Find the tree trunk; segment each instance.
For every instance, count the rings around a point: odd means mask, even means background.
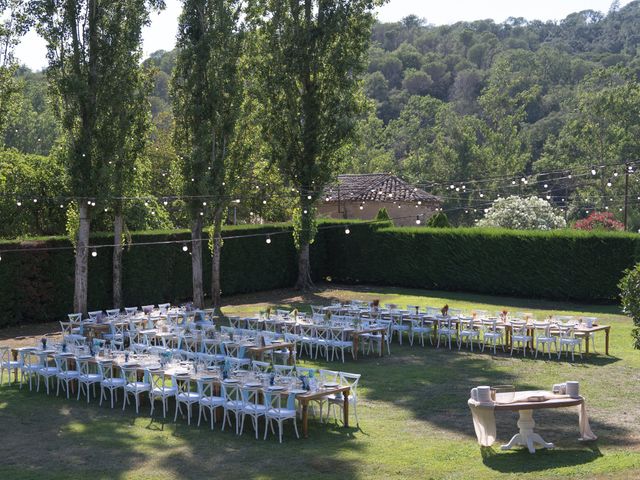
[[[193,293],[193,305],[197,308],[204,308],[204,295],[203,288],[202,245],[202,219],[199,218],[192,221],[192,227],[191,231],[192,241],[192,271]]]
[[[298,254],[298,277],[295,288],[299,290],[306,291],[310,290],[314,285],[311,278],[310,255],[310,247],[309,243],[301,244]]]
[[[211,290],[212,298],[212,307],[219,311],[221,305],[220,260],[221,256],[222,240],[222,209],[218,209],[215,213],[214,222],[213,241],[212,264]]]
[[[122,209],[119,204],[116,208],[114,219],[114,243],[112,267],[113,269],[113,308],[122,308],[122,261],[123,249],[122,244],[123,222],[124,224]]]
[[[80,200],[79,207],[79,229],[77,235],[77,240],[75,260],[74,297],[74,313],[78,313],[87,314],[88,278],[88,255],[90,224],[89,210],[86,202]]]

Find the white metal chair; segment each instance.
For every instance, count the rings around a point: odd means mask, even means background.
[[[492,319],[486,319],[482,321],[483,330],[482,337],[482,352],[484,352],[486,345],[488,345],[493,348],[493,353],[495,356],[497,347],[500,343],[504,352],[504,330],[499,326],[496,318]]]
[[[437,319],[438,326],[437,327],[437,335],[438,339],[437,344],[437,348],[439,348],[441,339],[444,337],[449,346],[450,350],[452,347],[452,338],[457,334],[456,329],[453,325],[451,316],[441,317]]]
[[[345,355],[344,357],[345,350],[351,350],[353,356],[353,342],[346,339],[346,331],[342,328],[333,328],[329,330],[330,337],[329,342],[329,346],[331,349],[331,358],[332,362],[338,351],[339,351],[343,364],[345,361]]]
[[[268,389],[264,393],[266,410],[265,411],[265,430],[264,439],[267,438],[269,427],[273,428],[272,422],[276,422],[278,426],[279,443],[282,443],[283,423],[287,420],[292,420],[297,439],[299,436],[296,420],[295,393],[289,393],[285,405],[282,405],[283,398],[280,392],[273,392]]]
[[[74,359],[73,355],[69,354],[59,354],[54,356],[54,360],[58,371],[56,374],[57,384],[57,388],[56,395],[59,395],[60,384],[62,384],[68,400],[70,396],[70,383],[79,379],[79,374],[78,370],[70,368],[70,360]]]
[[[361,374],[356,374],[344,372],[339,372],[339,383],[344,386],[349,385],[350,389],[347,400],[349,404],[353,409],[354,415],[356,419],[356,425],[359,425],[357,410],[357,389]],[[333,409],[335,418],[336,415],[335,408],[338,407],[343,410],[344,406],[344,398],[342,394],[330,396],[328,400],[329,406],[327,416],[329,415],[329,409]]]
[[[156,400],[160,399],[162,403],[163,413],[163,418],[166,418],[166,414],[168,407],[168,398],[175,398],[177,391],[177,387],[173,385],[169,376],[165,374],[163,370],[159,369],[149,369],[147,373],[151,386],[149,393],[150,407],[150,415],[153,415]]]
[[[405,324],[403,321],[403,317],[402,313],[393,312],[395,313],[391,313],[391,318],[392,324],[391,329],[393,334],[397,333],[400,345],[402,345],[403,341],[403,334],[405,333],[409,334],[410,328],[409,324]]]
[[[215,416],[215,411],[220,408],[223,409],[225,399],[220,396],[214,395],[214,382],[213,378],[208,379],[206,378],[197,378],[197,389],[200,396],[199,404],[198,427],[200,424],[203,413],[206,421],[206,414],[205,410],[208,410],[210,417],[211,429],[214,430]]]
[[[58,372],[58,368],[54,366],[49,365],[49,352],[40,350],[36,350],[34,353],[40,358],[40,367],[37,371],[38,381],[37,391],[39,392],[40,384],[40,377],[44,380],[47,395],[49,395],[50,388],[49,384],[51,379],[55,378]]]
[[[466,318],[460,320],[460,329],[457,340],[458,346],[459,351],[464,340],[465,346],[469,345],[472,352],[474,348],[474,341],[480,340],[480,322],[472,318]]]
[[[243,409],[243,403],[239,384],[226,383],[224,380],[221,384],[221,392],[224,399],[223,407],[224,413],[222,428],[223,432],[227,422],[231,423],[230,413],[233,413],[235,418],[235,431],[238,435],[240,424],[240,420]]]
[[[138,366],[133,366],[121,365],[121,375],[125,383],[123,389],[124,393],[123,412],[129,402],[129,394],[133,395],[135,399],[136,414],[139,414],[140,396],[143,393],[148,393],[151,389],[151,382],[146,371],[143,376],[143,380],[141,382],[138,378]]]
[[[7,370],[8,376],[8,383],[11,384],[11,372],[13,371],[16,376],[20,368],[20,362],[17,360],[12,360],[12,350],[8,347],[0,347],[0,382],[4,383],[4,378],[3,374],[5,370]]]
[[[193,379],[188,375],[172,375],[172,382],[177,388],[175,399],[176,401],[176,406],[174,418],[174,422],[177,421],[178,411],[182,414],[181,405],[184,404],[187,409],[187,416],[188,426],[190,423],[192,412],[191,412],[193,404],[199,404],[201,396],[197,391],[193,391]]]
[[[96,365],[91,361],[91,357],[77,357],[77,369],[79,374],[78,379],[78,385],[77,400],[79,401],[82,392],[85,391],[87,403],[90,401],[91,387],[93,387],[94,392],[94,396],[96,396],[95,389],[95,385],[100,383],[102,380],[102,376],[99,372]]]
[[[558,359],[560,359],[563,349],[565,350],[567,357],[570,349],[571,351],[571,358],[573,362],[575,360],[574,356],[576,347],[578,347],[580,356],[582,359],[582,338],[575,335],[575,327],[572,325],[559,326],[559,338]]]
[[[535,341],[536,349],[535,358],[537,358],[539,350],[540,345],[542,345],[542,354],[544,355],[545,344],[547,346],[549,358],[551,358],[551,347],[552,343],[557,353],[557,343],[558,337],[551,334],[552,323],[546,322],[534,322],[533,324],[534,332],[540,332],[535,334]]]
[[[512,320],[511,323],[511,348],[510,355],[513,356],[514,347],[517,342],[518,347],[521,347],[523,352],[523,356],[526,356],[527,349],[527,345],[532,341],[532,337],[529,333],[529,328],[526,322],[522,321]]]
[[[99,405],[102,405],[102,401],[106,398],[106,391],[109,391],[111,408],[113,409],[114,405],[114,396],[117,403],[117,389],[124,389],[125,383],[123,378],[114,375],[114,369],[113,362],[109,360],[98,361],[99,372],[102,377],[101,386],[101,395]]]
[[[259,418],[265,416],[267,408],[265,403],[261,402],[262,394],[260,390],[256,388],[249,388],[243,387],[240,389],[242,401],[241,421],[240,425],[239,434],[242,435],[244,426],[244,423],[247,416],[251,418],[253,427],[255,431],[255,438],[258,439],[259,433]]]
[[[37,374],[41,367],[39,359],[33,352],[37,349],[26,348],[19,351],[19,358],[20,384],[20,388],[28,381],[30,392],[32,389],[32,381],[34,377],[37,382]]]

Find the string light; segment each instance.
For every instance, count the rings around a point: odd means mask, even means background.
[[[594,176],[598,173],[597,172],[594,166],[593,168],[592,166],[591,171],[591,175]]]
[[[96,256],[97,258],[98,253],[97,255],[97,250],[94,248],[91,253],[91,256],[95,258]]]
[[[183,243],[182,247],[182,251],[185,252],[189,251],[188,250],[188,247],[186,243]]]
[[[351,228],[347,227],[345,229],[345,234],[348,235],[351,233],[350,229]]]
[[[607,187],[611,187],[612,186],[612,182],[610,178],[607,182]]]
[[[267,235],[266,242],[267,244],[271,244],[271,239],[270,235]]]
[[[419,225],[421,224],[421,221],[419,216],[417,216],[416,219],[416,224]]]

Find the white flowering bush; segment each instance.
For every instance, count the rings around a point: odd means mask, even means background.
[[[500,198],[493,203],[493,206],[486,211],[485,217],[477,222],[477,226],[484,227],[504,228],[522,230],[549,230],[562,228],[566,228],[566,222],[562,214],[556,212],[552,205],[545,200],[534,196],[527,197],[511,196],[506,198]]]

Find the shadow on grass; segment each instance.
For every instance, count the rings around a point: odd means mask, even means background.
[[[534,457],[525,449],[507,452],[500,452],[492,447],[481,447],[481,453],[484,465],[493,470],[503,473],[526,473],[542,471],[555,468],[568,467],[587,464],[603,456],[596,444],[583,449],[570,449],[554,450],[542,449],[535,452],[535,461],[532,461]]]
[[[596,305],[570,301],[537,299],[518,297],[500,296],[461,292],[428,290],[386,286],[375,286],[349,285],[326,283],[318,283],[315,289],[309,292],[299,292],[292,290],[277,290],[253,294],[239,295],[223,300],[225,305],[232,306],[256,302],[273,304],[290,305],[296,307],[300,306],[307,310],[309,304],[325,305],[334,300],[344,300],[356,298],[370,299],[393,295],[421,297],[420,305],[432,303],[431,299],[445,299],[476,304],[488,305],[500,309],[507,307],[515,309],[533,309],[557,311],[577,311],[595,315],[602,314],[622,315],[620,308],[617,304],[600,304]],[[344,296],[339,293],[333,296],[328,295],[324,292],[345,292]],[[297,298],[296,302],[290,302],[291,298]]]
[[[433,350],[401,348],[393,345],[391,357],[384,357],[384,370],[378,368],[379,361],[364,358],[362,364],[352,364],[366,379],[366,399],[390,403],[409,411],[415,419],[449,432],[453,435],[476,440],[470,411],[467,405],[470,388],[477,385],[514,385],[517,390],[531,390],[548,389],[552,386],[526,383],[527,374],[523,374],[536,360],[513,360],[514,364],[507,369],[500,365],[502,361],[512,362],[512,359],[445,350]],[[540,410],[535,412],[536,430],[548,441],[555,443],[561,450],[554,452],[549,461],[552,466],[561,467],[566,462],[583,463],[595,459],[599,452],[593,444],[586,451],[583,446],[591,445],[578,442],[579,431],[577,407]],[[615,419],[607,421],[591,417],[592,430],[600,437],[596,444],[619,447],[630,446],[634,443],[633,427]],[[496,412],[497,437],[505,443],[517,430],[517,412]],[[495,458],[490,461],[499,466],[504,462],[508,465],[509,459]],[[516,463],[522,467],[522,455]]]
[[[162,418],[161,406],[157,403],[153,418],[148,416],[149,408],[148,400],[143,398],[140,414],[136,416],[134,407],[130,406],[123,412],[121,394],[114,410],[104,403],[101,408],[94,398],[90,404],[65,397],[21,390],[15,385],[0,387],[0,438],[11,439],[3,448],[3,460],[0,464],[0,478],[129,478],[133,472],[142,473],[150,478],[287,478],[307,474],[316,475],[340,472],[344,478],[357,478],[357,464],[344,458],[344,453],[361,451],[363,444],[357,441],[360,434],[356,428],[344,428],[336,424],[321,424],[314,418],[309,419],[309,439],[296,439],[292,423],[285,422],[282,445],[278,443],[278,437],[270,432],[264,441],[264,419],[259,426],[259,440],[255,439],[250,420],[246,420],[243,436],[237,436],[233,425],[222,432],[220,421],[212,432],[206,420],[197,428],[197,406],[190,427],[186,421],[186,415],[173,423],[175,404],[170,401],[166,419]],[[298,428],[301,434],[301,423],[298,419]]]

